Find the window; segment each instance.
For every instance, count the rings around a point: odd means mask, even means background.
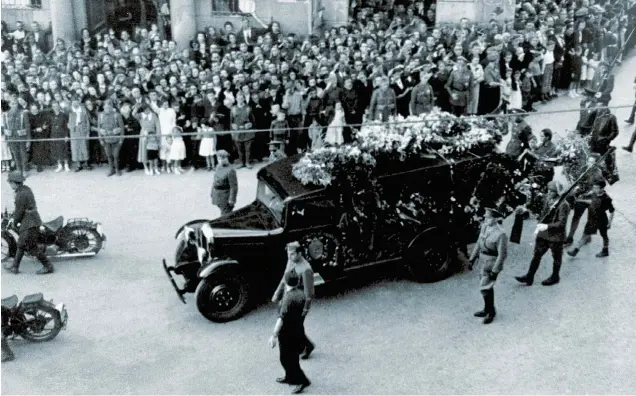
[[[255,9],[255,0],[212,0],[212,10],[214,13],[227,14],[234,14],[253,13]]]
[[[2,8],[42,8],[42,0],[2,0]]]

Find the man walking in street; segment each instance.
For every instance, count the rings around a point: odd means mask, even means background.
[[[289,272],[295,272],[300,278],[300,287],[305,295],[305,299],[302,324],[303,337],[302,342],[302,347],[299,353],[302,353],[301,359],[308,359],[310,355],[315,348],[315,346],[307,336],[304,327],[304,320],[310,308],[315,293],[314,278],[314,273],[309,263],[303,257],[300,251],[301,245],[297,242],[291,242],[286,246],[288,258],[285,274]],[[276,290],[271,302],[280,302],[284,296],[285,288],[285,283],[283,278]]]
[[[284,290],[279,310],[279,316],[276,322],[273,334],[270,338],[269,343],[270,347],[274,348],[278,339],[281,366],[282,365],[285,371],[285,376],[276,379],[277,382],[295,385],[294,394],[300,393],[311,384],[300,366],[299,354],[302,350],[304,344],[303,340],[304,336],[303,324],[306,300],[304,294],[300,289],[301,277],[294,271],[287,271],[284,276],[282,282]]]
[[[211,192],[212,204],[217,206],[221,211],[221,215],[231,213],[236,203],[236,199],[238,191],[238,184],[236,172],[229,162],[229,153],[224,150],[218,150],[216,154],[218,162],[218,164],[215,170],[213,186]]]
[[[19,225],[19,237],[16,255],[12,264],[4,267],[14,274],[19,274],[19,267],[25,252],[37,258],[42,264],[43,268],[37,271],[38,275],[54,273],[54,268],[46,256],[45,252],[38,248],[37,243],[39,228],[42,224],[40,216],[37,210],[36,202],[32,191],[29,187],[23,184],[25,179],[21,172],[16,171],[9,173],[8,181],[15,194],[15,210],[12,217],[9,221],[9,225],[14,224]]]
[[[560,193],[558,184],[554,181],[549,181],[547,188],[547,198],[540,218],[543,219],[543,223],[538,224],[535,232],[536,236],[534,252],[527,275],[515,277],[516,280],[529,286],[533,284],[535,274],[539,267],[542,258],[549,249],[553,257],[553,268],[552,275],[541,283],[545,286],[550,286],[559,283],[560,279],[559,275],[566,236],[566,229],[567,221],[570,210],[569,204],[564,200],[556,207],[554,207],[559,200]]]
[[[98,131],[100,138],[100,142],[106,154],[110,168],[110,171],[107,176],[112,176],[116,174],[121,175],[119,168],[119,155],[123,141],[124,133],[124,125],[121,115],[114,108],[113,102],[107,99],[104,103],[104,111],[99,115],[98,122]]]
[[[630,140],[627,146],[622,147],[622,149],[631,153],[633,150],[634,146],[636,143],[636,131],[635,129],[632,133]],[[635,121],[636,111],[636,98],[630,114],[629,118],[625,120],[625,123],[629,125],[633,125]],[[636,79],[635,77],[633,87],[635,93],[636,95]]]

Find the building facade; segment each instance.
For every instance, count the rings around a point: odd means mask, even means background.
[[[87,28],[92,32],[102,30],[121,20],[121,15],[129,15],[129,26],[148,25],[153,22],[163,26],[164,18],[169,24],[173,39],[181,46],[186,46],[196,33],[210,26],[221,28],[228,20],[239,28],[242,18],[247,16],[254,27],[266,27],[272,19],[280,23],[283,32],[292,32],[304,36],[311,32],[313,22],[320,6],[324,6],[324,22],[326,26],[338,26],[347,23],[349,0],[2,0],[2,19],[12,29],[16,21],[23,21],[28,27],[32,21],[37,21],[43,29],[48,28],[54,39],[59,38],[72,41],[79,37],[82,29]]]

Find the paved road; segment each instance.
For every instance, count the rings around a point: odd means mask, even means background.
[[[314,384],[307,391],[322,394],[405,394],[438,393],[507,394],[540,393],[545,394],[636,393],[635,296],[634,268],[636,225],[636,183],[631,176],[636,170],[636,156],[621,152],[618,159],[623,180],[609,190],[619,211],[611,233],[611,257],[602,260],[592,257],[600,247],[598,238],[574,260],[566,258],[558,287],[520,287],[512,277],[525,271],[532,252],[531,230],[528,225],[522,243],[511,247],[510,259],[496,288],[498,315],[494,324],[485,327],[471,314],[482,306],[475,273],[467,272],[435,284],[421,285],[391,274],[351,286],[339,285],[323,290],[308,319],[307,329],[319,346],[310,360],[302,364]],[[102,221],[109,239],[107,249],[94,258],[56,263],[57,274],[43,278],[33,274],[39,265],[26,259],[20,276],[2,273],[2,296],[39,292],[69,305],[69,327],[53,342],[42,344],[12,343],[18,360],[2,365],[2,394],[281,394],[289,391],[272,380],[281,374],[277,353],[266,346],[276,317],[273,306],[261,307],[237,322],[214,325],[200,316],[192,302],[185,306],[177,299],[160,266],[161,257],[172,257],[174,231],[187,220],[218,215],[207,199],[212,175],[206,172],[180,176],[170,175],[150,178],[138,173],[107,179],[101,170],[90,173],[66,174],[45,173],[33,175],[28,182],[36,194],[41,212],[46,219],[62,214],[68,217],[83,216]],[[618,72],[614,104],[630,104],[633,99],[632,84],[636,58],[630,58]],[[578,113],[531,117],[535,130],[547,126],[558,132],[575,125]],[[249,203],[255,195],[254,171],[240,170],[239,206]],[[561,99],[543,108],[561,109],[577,107],[573,99]],[[12,206],[12,197],[3,176],[1,204]],[[551,265],[547,257],[536,278],[548,277]],[[616,144],[625,144],[629,137],[624,128]],[[616,111],[620,120],[626,117],[628,109]]]

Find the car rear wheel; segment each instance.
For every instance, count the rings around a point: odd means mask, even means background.
[[[249,284],[243,276],[234,271],[225,270],[222,270],[211,273],[207,278],[202,280],[197,287],[195,291],[197,307],[200,313],[209,320],[215,322],[228,322],[239,318],[246,312],[250,296],[250,291]]]
[[[448,239],[439,237],[432,232],[424,236],[417,239],[409,248],[407,254],[407,267],[411,276],[415,281],[425,283],[436,282],[447,278],[454,274],[456,269],[457,249],[454,243],[449,243]]]

